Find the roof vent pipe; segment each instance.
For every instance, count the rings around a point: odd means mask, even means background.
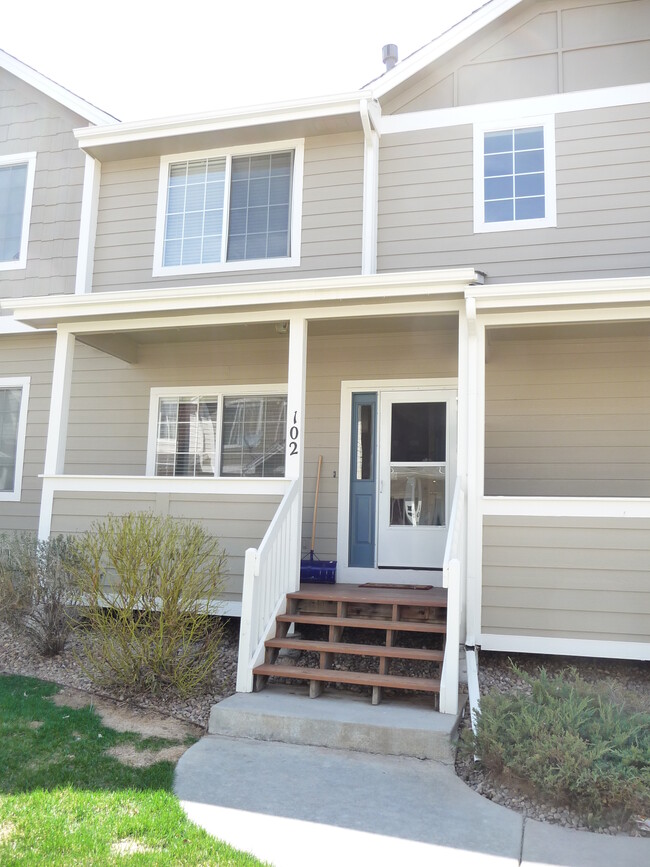
[[[398,47],[394,44],[388,44],[383,46],[382,51],[382,60],[386,67],[386,71],[392,70],[398,61]]]

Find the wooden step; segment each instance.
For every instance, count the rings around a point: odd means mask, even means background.
[[[279,615],[276,617],[277,622],[315,625],[387,630],[442,634],[446,633],[446,622],[388,620],[381,620],[366,618],[352,618],[323,615],[316,615],[296,613]]]
[[[373,604],[396,604],[415,607],[423,606],[435,608],[447,606],[447,590],[442,588],[420,591],[407,589],[389,588],[366,588],[356,585],[335,584],[333,585],[321,585],[303,586],[300,590],[287,594],[287,599],[323,601],[337,601]]]
[[[383,645],[370,645],[349,643],[331,642],[324,640],[318,640],[296,639],[288,637],[270,639],[265,642],[265,646],[271,648],[280,648],[303,651],[324,652],[335,654],[341,654],[384,657],[394,659],[405,659],[438,662],[442,661],[444,655],[442,650],[401,647],[387,647]]]
[[[383,688],[393,688],[434,693],[439,693],[440,683],[438,679],[412,677],[351,671],[341,671],[330,669],[315,669],[292,666],[285,666],[274,664],[264,664],[254,668],[254,676],[275,677],[291,679],[360,685]]]

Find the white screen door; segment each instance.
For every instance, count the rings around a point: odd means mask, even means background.
[[[456,444],[456,392],[451,390],[381,391],[380,396],[380,432],[379,441],[380,463],[377,534],[377,566],[387,568],[441,568],[447,536],[448,517],[455,478],[454,460]]]

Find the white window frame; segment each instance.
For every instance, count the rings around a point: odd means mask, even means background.
[[[21,388],[22,390],[18,422],[15,467],[14,486],[12,491],[0,491],[0,501],[20,501],[21,497],[26,435],[27,417],[30,383],[30,377],[1,377],[0,382],[0,389],[11,388]]]
[[[495,118],[485,122],[475,123],[473,129],[474,166],[473,171],[474,206],[474,232],[479,233],[557,227],[555,129],[555,115],[546,116],[514,119],[505,117],[500,119]],[[512,129],[519,130],[533,127],[543,127],[544,143],[545,217],[537,219],[485,222],[484,197],[484,133]]]
[[[161,157],[156,220],[153,273],[154,277],[171,276],[295,267],[300,265],[300,257],[304,160],[304,138],[213,150],[166,155]],[[227,246],[229,216],[230,170],[232,157],[250,154],[264,155],[284,151],[293,151],[292,186],[290,224],[290,256],[249,260],[240,260],[188,265],[165,266],[163,261],[169,172],[171,164],[184,161],[225,157],[227,161],[225,182],[223,235]]]
[[[275,395],[286,396],[288,392],[287,383],[278,384],[211,386],[193,386],[155,387],[150,390],[150,402],[146,470],[146,476],[155,476],[157,432],[158,428],[158,413],[160,398],[177,397],[188,395],[203,395],[217,398],[218,404],[217,427],[215,441],[215,476],[198,477],[208,481],[224,478],[235,481],[239,478],[248,479],[251,477],[221,476],[221,458],[224,397],[256,395]],[[176,480],[187,480],[188,476],[166,476],[172,484]]]
[[[34,187],[36,159],[36,151],[27,153],[16,154],[0,157],[0,166],[8,166],[26,164],[27,168],[23,217],[21,232],[21,244],[18,260],[6,261],[0,261],[0,270],[13,270],[22,269],[26,267],[32,204]]]

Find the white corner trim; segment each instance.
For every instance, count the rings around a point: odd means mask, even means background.
[[[293,139],[228,148],[171,154],[161,157],[158,188],[152,277],[187,276],[226,272],[239,272],[296,267],[300,265],[304,163],[304,139]],[[232,157],[248,154],[264,154],[292,150],[294,154],[292,171],[290,229],[290,256],[255,260],[227,261],[226,255],[228,236],[230,184],[230,170]],[[164,239],[167,207],[168,179],[171,164],[188,160],[197,160],[221,157],[226,159],[225,191],[223,209],[221,261],[209,263],[192,265],[164,266],[163,261]]]
[[[516,119],[518,123],[527,123],[530,117],[552,115],[596,109],[628,106],[650,102],[650,82],[606,88],[476,104],[382,116],[378,120],[378,130],[382,136],[490,122]]]
[[[363,189],[362,222],[362,251],[361,274],[375,274],[377,270],[378,193],[379,183],[379,135],[373,128],[374,120],[371,124],[370,107],[367,100],[362,100],[362,109],[361,113],[364,131],[364,166]]]
[[[601,658],[639,660],[650,660],[650,642],[630,642],[604,639],[600,640],[540,636],[481,633],[478,642],[483,650],[519,653],[537,653],[554,655],[597,657]]]
[[[101,164],[91,156],[85,155],[85,163],[81,209],[77,264],[75,286],[75,294],[83,294],[92,292],[92,281],[94,262],[94,253],[97,225],[101,171]]]
[[[0,389],[18,388],[22,389],[17,429],[17,434],[14,479],[14,485],[12,491],[0,491],[0,501],[20,501],[21,497],[24,457],[25,452],[27,417],[30,383],[30,377],[1,377],[0,382]]]
[[[473,186],[474,208],[474,232],[479,233],[520,230],[532,230],[557,226],[556,185],[555,120],[553,114],[542,117],[526,118],[525,123],[520,119],[498,119],[492,118],[488,121],[475,122],[473,129]],[[510,220],[502,222],[486,222],[484,216],[484,145],[486,132],[511,129],[518,130],[533,127],[542,127],[544,142],[544,194],[545,214],[543,218],[520,220]],[[513,173],[513,184],[516,184],[516,175]],[[513,188],[513,201],[516,195]]]
[[[34,186],[36,162],[37,156],[36,152],[27,152],[29,153],[14,154],[0,157],[0,167],[25,164],[27,165],[23,214],[21,230],[21,242],[18,260],[0,261],[0,270],[14,270],[26,268],[32,205]]]

